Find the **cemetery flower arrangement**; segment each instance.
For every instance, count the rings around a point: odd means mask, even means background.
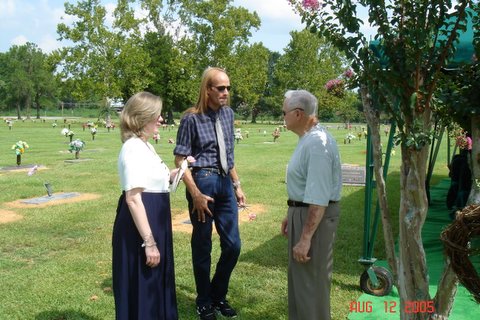
[[[75,135],[74,134],[74,132],[66,128],[64,128],[63,130],[62,128],[61,134],[67,137]]]
[[[28,145],[25,141],[19,141],[13,145],[11,149],[15,151],[16,155],[17,161],[16,160],[18,167],[21,163],[21,156],[29,146]]]
[[[69,151],[72,152],[78,152],[82,150],[83,150],[84,146],[85,146],[85,142],[79,139],[76,139],[69,143]]]
[[[235,132],[234,136],[236,141],[237,141],[237,144],[240,140],[244,140],[243,139],[242,133],[240,128],[237,128],[235,131]]]
[[[17,156],[23,154],[27,148],[29,148],[28,144],[24,141],[19,141],[13,145],[11,149],[14,150]]]
[[[353,133],[349,132],[346,136],[345,138],[348,140],[352,140],[356,138],[356,137]]]

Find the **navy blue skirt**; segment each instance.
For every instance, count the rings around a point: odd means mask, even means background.
[[[141,247],[143,241],[137,229],[125,200],[124,192],[118,201],[117,214],[114,224],[112,242],[113,246],[112,263],[112,274],[116,316],[116,320],[174,320],[178,319],[175,285],[170,199],[169,193],[154,193],[142,192],[142,198],[153,235],[160,253],[160,263],[158,267],[152,268],[146,265],[145,248]]]

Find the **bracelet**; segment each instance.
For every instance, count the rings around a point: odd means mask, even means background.
[[[155,242],[149,244],[148,245],[146,241],[144,241],[141,246],[142,248],[145,247],[153,247],[157,245],[157,243]]]
[[[156,246],[156,242],[154,240],[152,233],[150,233],[143,238],[144,240],[141,246],[142,248],[145,247],[151,247]]]

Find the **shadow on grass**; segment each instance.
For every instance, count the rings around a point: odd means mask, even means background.
[[[241,255],[241,261],[250,263],[255,264],[266,267],[281,267],[285,266],[288,262],[286,254],[286,248],[287,240],[281,235],[279,234],[246,253]]]
[[[240,295],[235,293],[238,288],[234,286],[230,288],[231,293],[229,294],[235,296],[233,303],[230,301],[238,313],[237,319],[251,319],[274,320],[283,320],[287,318],[281,316],[287,313],[286,304],[287,303],[286,296],[284,300],[278,299],[268,299],[268,301],[260,299],[254,295]],[[177,283],[177,289],[176,291],[179,319],[186,320],[197,320],[198,318],[195,308],[196,307],[194,288]],[[223,317],[217,317],[217,319],[227,319]]]
[[[102,320],[99,318],[93,317],[88,315],[83,312],[72,310],[51,310],[49,311],[44,311],[38,314],[35,318],[37,320]]]

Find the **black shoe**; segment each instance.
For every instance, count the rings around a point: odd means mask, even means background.
[[[234,318],[237,316],[237,312],[229,305],[227,300],[222,300],[224,301],[217,302],[213,304],[215,310],[223,316],[225,317]]]
[[[213,306],[211,305],[206,305],[208,306],[203,306],[201,307],[197,306],[197,313],[199,316],[200,320],[216,320],[215,310]]]

